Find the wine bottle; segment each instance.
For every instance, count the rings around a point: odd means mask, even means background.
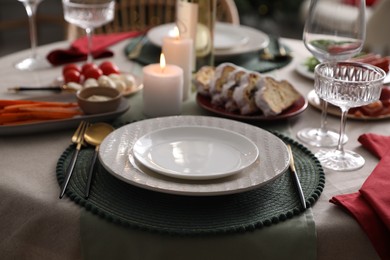
[[[181,36],[192,38],[194,42],[194,54],[195,59],[193,63],[194,70],[196,71],[203,66],[214,66],[214,31],[216,16],[216,0],[177,0],[177,7],[176,22]]]

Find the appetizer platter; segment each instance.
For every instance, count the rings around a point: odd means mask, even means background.
[[[197,91],[197,102],[203,108],[214,113],[227,117],[238,119],[251,120],[275,120],[288,118],[296,115],[304,111],[308,105],[307,101],[294,87],[291,83],[285,80],[280,81],[273,78],[254,71],[248,71],[243,68],[230,63],[222,63],[216,67],[208,66],[202,67],[195,75],[194,81]]]

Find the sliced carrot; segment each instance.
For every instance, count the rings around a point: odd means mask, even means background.
[[[42,107],[38,106],[36,107],[22,107],[17,111],[29,111],[33,112],[35,111],[51,113],[62,113],[75,115],[82,114],[82,111],[77,107]]]
[[[0,108],[2,108],[13,105],[30,104],[39,104],[43,106],[63,106],[61,107],[68,106],[77,106],[77,102],[65,102],[47,101],[42,101],[24,100],[0,100]]]
[[[27,100],[0,100],[0,108],[3,108],[10,105],[24,104],[28,104],[35,103],[35,101]]]
[[[81,110],[76,102],[60,102],[24,100],[0,100],[0,125],[19,124],[30,122],[42,121],[46,120],[65,119],[73,117],[82,114],[82,110]]]

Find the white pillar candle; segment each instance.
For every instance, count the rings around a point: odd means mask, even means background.
[[[176,31],[175,36],[171,37],[164,37],[163,40],[162,51],[164,54],[166,59],[166,63],[176,65],[183,69],[183,99],[184,101],[188,99],[190,94],[192,82],[193,60],[193,40],[189,38],[180,38],[178,30],[175,26]]]
[[[181,114],[183,93],[183,70],[178,66],[165,63],[164,55],[162,53],[160,60],[160,64],[153,64],[143,67],[143,101],[144,113],[146,116],[153,117],[175,115]]]

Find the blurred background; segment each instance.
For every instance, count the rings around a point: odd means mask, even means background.
[[[257,28],[268,34],[291,38],[300,39],[302,35],[303,24],[300,20],[300,7],[303,0],[235,0],[240,16],[240,20],[241,24]],[[21,50],[30,48],[29,33],[27,15],[24,7],[22,3],[16,0],[0,0],[0,56]],[[59,0],[46,0],[41,2],[37,10],[38,46],[65,39],[66,33],[62,10],[62,2]]]

